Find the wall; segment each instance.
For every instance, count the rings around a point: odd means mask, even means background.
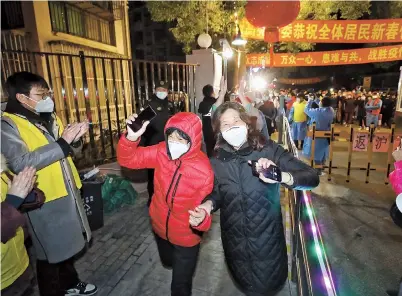
[[[199,50],[193,50],[192,55],[186,55],[186,62],[200,65],[196,69],[196,77],[195,81],[196,93],[196,110],[198,110],[199,103],[203,100],[202,88],[206,85],[210,84],[214,86],[215,92],[217,95],[219,92],[219,82],[221,78],[222,74],[222,58],[217,54],[215,50],[211,49],[203,49]]]
[[[64,41],[109,52],[127,57],[131,56],[128,37],[128,22],[126,21],[128,12],[126,7],[125,7],[122,20],[115,21],[116,46],[108,45],[95,41],[71,35],[59,32],[56,33],[52,31],[49,7],[48,1],[29,1],[21,3],[24,17],[25,29],[32,37],[32,47],[33,51],[49,51],[48,42],[53,41]]]

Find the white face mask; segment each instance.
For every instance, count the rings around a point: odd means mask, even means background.
[[[167,96],[167,92],[156,92],[156,96],[160,99],[162,100],[166,98]]]
[[[173,160],[177,159],[187,152],[189,151],[190,146],[189,144],[185,144],[173,141],[168,141],[169,153],[170,151],[171,159]]]
[[[223,138],[225,139],[227,143],[234,147],[241,147],[247,140],[247,136],[248,132],[246,126],[234,126],[223,132],[222,133]]]
[[[48,96],[44,99],[43,99],[38,102],[34,100],[29,97],[24,95],[28,99],[36,102],[36,106],[35,106],[34,110],[39,113],[49,113],[54,111],[54,103],[50,96]]]

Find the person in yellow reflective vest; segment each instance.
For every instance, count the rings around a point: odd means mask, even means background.
[[[8,102],[1,120],[1,152],[6,157],[11,171],[16,174],[22,171],[25,167],[29,166],[37,169],[37,187],[44,192],[46,200],[42,208],[27,212],[28,230],[32,240],[37,260],[37,275],[40,296],[68,295],[94,295],[97,291],[97,286],[81,282],[74,266],[73,257],[85,247],[84,231],[89,242],[91,233],[79,190],[82,185],[76,168],[70,156],[74,147],[78,148],[82,143],[81,138],[88,130],[88,123],[75,123],[70,125],[64,130],[62,122],[54,112],[54,103],[47,83],[41,76],[27,72],[20,72],[12,75],[6,80],[6,90],[8,94]]]
[[[24,243],[25,237],[23,227],[26,221],[23,215],[17,210],[24,202],[26,197],[28,197],[32,191],[35,180],[35,169],[31,168],[25,168],[21,173],[14,177],[12,183],[5,173],[8,170],[4,156],[0,154],[1,186],[1,296],[19,296],[27,293],[31,286],[31,281],[33,277],[32,269],[29,266],[29,258]]]
[[[296,101],[293,105],[289,113],[288,119],[291,124],[291,134],[297,148],[302,149],[306,135],[307,131],[307,116],[304,111],[307,104],[304,94],[297,94]],[[298,145],[300,141],[300,146]]]

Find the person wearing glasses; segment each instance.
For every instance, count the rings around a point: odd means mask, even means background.
[[[11,173],[18,174],[27,167],[31,167],[37,171],[37,187],[45,194],[45,202],[40,208],[31,210],[26,214],[28,222],[28,230],[32,240],[37,260],[36,266],[38,284],[41,296],[66,295],[94,295],[97,291],[97,286],[80,281],[72,258],[86,246],[83,230],[88,242],[91,238],[91,233],[79,191],[82,186],[77,170],[70,156],[75,148],[79,148],[81,137],[88,132],[88,122],[70,124],[64,129],[62,121],[58,118],[54,111],[54,104],[48,84],[41,76],[28,72],[18,72],[7,78],[6,85],[6,90],[8,94],[8,102],[1,120],[1,152],[7,160]]]

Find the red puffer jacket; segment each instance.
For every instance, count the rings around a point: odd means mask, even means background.
[[[208,158],[201,150],[202,134],[202,127],[200,119],[193,113],[181,112],[169,119],[165,127],[165,133],[168,128],[174,128],[180,130],[189,136],[191,143],[189,151],[176,160],[171,160],[166,142],[162,142],[157,145],[146,147],[138,147],[139,141],[131,142],[124,135],[119,141],[117,153],[118,161],[121,166],[133,169],[155,168],[154,185],[154,194],[149,212],[153,229],[158,236],[180,246],[190,247],[199,243],[202,237],[193,230],[208,231],[211,225],[211,217],[207,216],[203,222],[197,227],[192,228],[189,223],[189,211],[201,204],[204,199],[213,189],[214,174]]]

